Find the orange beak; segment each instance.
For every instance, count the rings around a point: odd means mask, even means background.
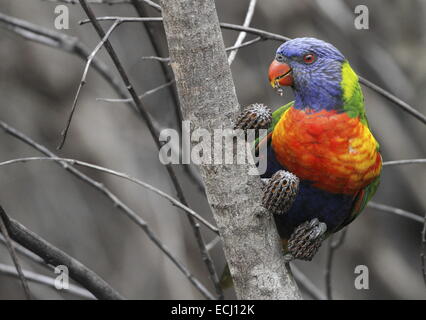
[[[292,71],[291,67],[287,64],[285,63],[281,63],[275,60],[271,63],[271,64],[269,68],[269,81],[272,87],[275,88],[278,86],[292,86],[293,84],[293,80]]]

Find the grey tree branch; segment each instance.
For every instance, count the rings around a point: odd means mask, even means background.
[[[420,216],[411,212],[398,208],[391,206],[379,203],[373,201],[369,201],[367,205],[368,207],[376,209],[385,212],[394,214],[420,223],[423,223],[424,221],[423,217]]]
[[[58,265],[63,265],[67,266],[71,277],[91,292],[96,297],[99,299],[112,300],[120,300],[124,298],[115,290],[95,273],[80,262],[65,253],[52,245],[34,233],[30,231],[18,222],[9,218],[1,206],[0,207],[0,215],[4,222],[11,238],[26,248],[30,250],[45,260],[47,264]]]
[[[257,0],[250,0],[245,19],[243,23],[243,27],[248,27],[250,24],[253,17]],[[244,40],[247,34],[247,33],[243,31],[241,32],[240,32],[234,45],[235,46],[239,46]],[[238,51],[238,49],[233,49],[230,53],[228,57],[228,62],[230,66],[233,62],[235,58]]]
[[[18,254],[28,259],[49,271],[54,271],[55,266],[48,264],[41,258],[37,255],[31,251],[27,249],[18,243],[12,242],[13,247]],[[90,292],[83,288],[74,284],[70,284],[69,288],[69,292],[78,295],[81,293],[80,297],[85,297],[93,299],[94,297]],[[39,274],[33,273],[34,277],[32,277],[32,272],[23,270],[23,273],[26,279],[30,281],[42,283],[44,276],[46,281],[50,281],[50,277]],[[0,233],[0,242],[6,245],[6,239]],[[9,266],[5,266],[0,272],[4,273],[8,273],[7,268],[8,270]],[[39,282],[35,277],[39,277],[40,276],[41,281]],[[16,270],[13,275],[17,275]],[[12,271],[10,273],[12,276]]]
[[[13,262],[16,273],[17,274],[23,288],[24,293],[27,300],[31,300],[32,296],[27,282],[22,270],[20,263],[15,251],[13,244],[6,226],[6,221],[5,221],[3,216],[0,216],[0,231],[3,235],[7,249]]]
[[[82,87],[86,84],[86,78],[91,64],[93,60],[97,53],[108,39],[108,38],[120,23],[117,19],[111,26],[105,35],[98,44],[92,52],[87,58],[87,61],[84,69],[83,74],[81,79],[74,99],[73,104],[64,129],[61,134],[62,138],[60,143],[57,149],[62,149],[66,140],[73,116],[75,111]]]
[[[262,37],[257,37],[253,39],[245,42],[243,42],[237,45],[234,45],[225,49],[226,52],[231,52],[238,49],[250,46],[258,42],[263,41]],[[146,60],[154,60],[160,62],[169,64],[170,63],[170,59],[169,57],[149,56],[143,56],[145,57],[141,57],[141,59]]]
[[[127,5],[132,3],[132,1],[136,1],[139,3],[143,2],[155,8],[161,9],[157,4],[152,1],[148,0],[88,0],[88,3],[92,4],[107,5],[120,5],[125,4]],[[79,4],[79,0],[40,0],[43,2],[59,3],[75,5],[75,4]]]
[[[101,193],[112,202],[113,206],[117,208],[139,227],[143,230],[148,237],[187,278],[191,283],[203,296],[212,297],[208,290],[201,284],[199,280],[192,275],[186,266],[181,263],[173,254],[161,241],[145,221],[134,211],[129,207],[116,195],[111,191],[102,183],[91,178],[74,167],[64,162],[55,162],[59,165],[85,183],[86,183]],[[21,132],[0,120],[0,126],[8,134],[51,158],[57,158],[57,155],[52,152],[44,146],[36,142]]]
[[[55,279],[50,277],[27,270],[23,270],[23,275],[26,280],[36,283],[42,284],[51,287],[56,290],[55,283]],[[72,294],[81,298],[93,300],[94,296],[90,292],[78,286],[71,284],[70,283],[68,289],[64,289],[63,292]],[[16,277],[19,276],[14,267],[0,263],[0,273],[6,275]]]
[[[301,297],[297,287],[284,262],[275,225],[271,217],[260,205],[261,182],[258,177],[248,175],[248,165],[204,165],[199,168],[206,187],[208,199],[211,206],[223,240],[225,254],[232,274],[237,295],[241,299],[300,299]],[[213,1],[177,0],[175,1],[162,1],[164,24],[174,73],[184,118],[191,121],[193,126],[210,130],[231,127],[231,121],[240,110],[226,55],[215,7]]]
[[[415,164],[419,164],[426,163],[426,159],[407,159],[405,160],[399,160],[387,161],[383,162],[383,166],[393,166],[398,165]]]
[[[169,64],[170,60],[168,57],[152,56],[144,56],[140,58],[143,60],[152,60],[167,64]]]
[[[164,84],[160,85],[155,88],[152,89],[145,92],[139,96],[139,99],[142,99],[159,91],[165,88],[169,87],[174,84],[175,81],[173,80],[170,81]],[[116,99],[102,98],[98,98],[95,100],[112,103],[121,102],[119,103],[126,102],[131,102],[133,101],[132,98],[126,99]]]
[[[423,227],[421,233],[421,249],[420,256],[422,269],[422,273],[425,286],[426,284],[426,212],[423,218]]]

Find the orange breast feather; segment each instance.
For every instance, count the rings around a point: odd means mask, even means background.
[[[312,113],[290,108],[283,115],[274,129],[272,136],[272,144],[277,160],[287,169],[297,175],[300,179],[312,181],[315,186],[323,190],[334,193],[355,194],[366,186],[381,173],[381,157],[377,149],[377,143],[367,126],[360,122],[359,118],[351,118],[345,113],[338,113],[334,111],[323,111]]]

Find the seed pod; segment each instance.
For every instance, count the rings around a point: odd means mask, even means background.
[[[272,121],[272,113],[270,109],[266,106],[262,104],[255,103],[250,105],[240,114],[235,123],[234,129],[241,129],[245,130],[250,129],[268,129]]]
[[[317,252],[321,245],[325,237],[325,233],[327,228],[325,223],[319,222],[318,219],[312,219],[314,220],[307,221],[298,226],[292,234],[288,242],[288,250],[292,256],[296,259],[311,261]]]
[[[289,172],[284,170],[280,170],[275,173],[266,183],[264,189],[262,200],[262,205],[267,209],[274,214],[285,214],[291,207],[296,197],[299,187],[299,181],[298,177],[293,174]]]

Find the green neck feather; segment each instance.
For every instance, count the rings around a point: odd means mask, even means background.
[[[360,118],[361,122],[368,126],[368,122],[366,116],[364,103],[364,99],[358,79],[358,77],[346,60],[342,65],[342,78],[341,82],[343,105],[343,109],[351,118],[358,117]]]

